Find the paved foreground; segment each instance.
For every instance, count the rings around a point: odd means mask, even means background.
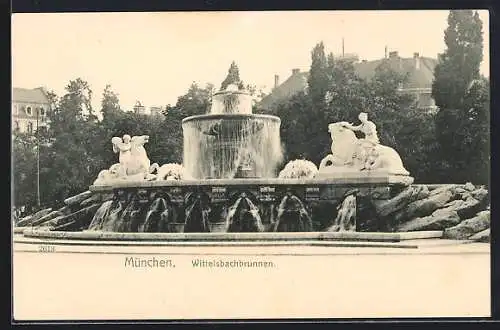
[[[47,244],[33,240],[25,240],[16,235],[13,260],[14,282],[14,317],[18,320],[126,319],[289,318],[387,317],[490,316],[490,260],[489,245],[482,243],[457,244],[451,241],[432,239],[414,241],[418,248],[400,247],[378,247],[291,245],[261,246],[174,246],[139,244],[131,246],[102,242],[91,244],[80,242],[65,245]]]

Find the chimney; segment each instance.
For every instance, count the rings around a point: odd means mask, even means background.
[[[296,75],[296,74],[300,73],[300,69],[296,68],[292,69],[292,75]]]
[[[274,78],[274,88],[277,88],[279,85],[279,75],[275,75]]]
[[[415,52],[413,55],[414,60],[415,64],[415,67],[418,71],[420,68],[420,57],[418,52]]]
[[[389,58],[397,58],[398,56],[398,51],[393,51],[389,52]]]

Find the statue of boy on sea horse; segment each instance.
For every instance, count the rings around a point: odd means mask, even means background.
[[[119,153],[119,163],[114,164],[108,169],[100,172],[94,184],[103,183],[118,180],[150,180],[155,178],[154,172],[160,167],[157,163],[151,164],[150,160],[147,155],[144,145],[149,141],[149,135],[132,136],[126,134],[122,137],[113,137],[111,140],[114,153]]]
[[[119,153],[119,165],[120,163],[119,174],[120,177],[133,176],[146,176],[154,172],[159,167],[157,163],[151,164],[150,160],[143,145],[149,141],[149,135],[144,135],[131,137],[126,134],[122,138],[118,137],[112,137],[113,152]]]
[[[353,131],[358,131],[364,134],[364,139],[358,139],[358,147],[356,151],[355,157],[357,156],[366,160],[361,170],[368,170],[372,168],[374,159],[376,155],[375,147],[380,143],[378,136],[376,125],[372,121],[368,120],[368,114],[362,111],[358,116],[359,121],[362,123],[356,126],[350,123],[343,123],[344,127],[345,127]]]
[[[394,175],[409,175],[409,172],[404,168],[399,154],[393,149],[389,147],[381,145],[378,136],[376,125],[368,119],[368,114],[365,112],[361,112],[358,117],[361,123],[357,126],[347,122],[339,122],[328,124],[328,130],[332,138],[331,153],[320,162],[319,171],[325,173],[329,172],[358,171],[379,171]],[[364,138],[358,139],[355,134],[355,130],[364,134]]]
[[[170,163],[159,166],[158,163],[151,163],[146,151],[144,145],[149,142],[149,136],[145,135],[131,136],[126,134],[122,137],[113,137],[111,140],[114,153],[119,153],[119,163],[116,163],[109,168],[101,171],[93,185],[106,185],[125,180],[130,181],[174,180],[186,179],[190,178],[184,170],[182,164]]]

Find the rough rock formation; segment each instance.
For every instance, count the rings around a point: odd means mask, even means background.
[[[445,238],[462,240],[467,239],[477,233],[484,231],[490,227],[490,210],[479,212],[474,218],[467,219],[452,227],[446,228],[443,235]]]
[[[488,190],[483,186],[475,186],[470,183],[462,185],[455,184],[439,185],[412,185],[398,192],[390,199],[380,200],[373,199],[373,204],[377,213],[378,221],[382,223],[387,223],[387,230],[392,231],[410,231],[433,230],[442,230],[457,225],[467,219],[472,218],[480,211],[487,209],[488,201]]]
[[[456,225],[460,223],[460,218],[455,210],[449,209],[441,209],[428,216],[415,218],[398,226],[397,231],[403,232],[412,231],[438,230],[442,230],[448,227]]]
[[[463,185],[453,184],[449,185],[412,185],[399,192],[389,200],[373,200],[379,221],[388,223],[388,231],[409,231],[444,230],[444,237],[452,239],[469,239],[482,242],[489,242],[489,197],[488,190],[483,186],[474,186],[471,182]]]
[[[398,212],[394,214],[394,220],[399,223],[401,223],[415,218],[428,216],[432,214],[435,210],[442,208],[455,197],[455,193],[452,187],[444,190],[439,189],[436,193],[436,190],[432,191],[428,197],[423,199],[417,200],[409,204],[404,208]]]
[[[490,228],[486,229],[469,237],[469,240],[471,240],[479,242],[490,242]]]
[[[86,191],[79,194],[68,198],[64,200],[64,203],[69,206],[76,205],[80,204],[82,202],[91,196],[92,196],[92,192],[90,191]]]
[[[387,200],[374,200],[374,205],[377,212],[380,216],[385,217],[393,213],[401,210],[406,207],[409,203],[425,198],[429,196],[429,189],[425,186],[419,186],[416,185],[407,187],[401,192],[391,199]]]
[[[33,214],[23,218],[18,221],[17,226],[30,226],[39,219],[50,213],[52,210],[52,208],[45,208],[47,209],[43,209]]]
[[[114,197],[110,194],[92,194],[88,191],[76,195],[68,198],[64,202],[66,205],[56,210],[50,208],[44,209],[32,215],[23,218],[18,221],[16,227],[26,227],[31,226],[46,230],[77,230],[86,229],[100,205],[106,201]]]

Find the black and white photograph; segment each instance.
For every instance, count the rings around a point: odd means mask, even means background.
[[[408,10],[197,11],[13,13],[11,19],[12,92],[11,107],[11,157],[12,295],[13,321],[78,321],[329,319],[357,319],[451,317],[491,317],[490,214],[490,13],[486,9]]]

